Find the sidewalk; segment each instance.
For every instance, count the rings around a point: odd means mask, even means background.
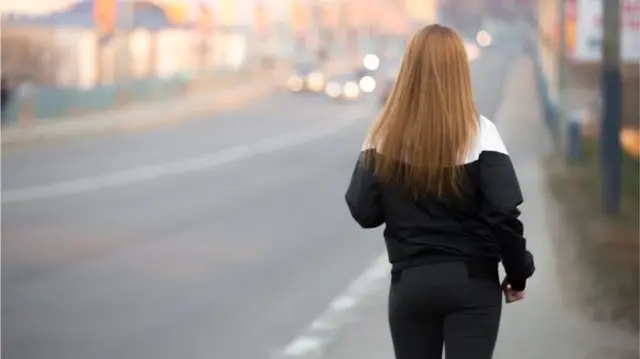
[[[133,104],[125,108],[68,118],[50,119],[30,126],[12,125],[2,128],[2,145],[8,145],[32,142],[38,140],[61,138],[80,135],[98,134],[110,131],[123,131],[144,128],[159,125],[180,122],[205,116],[239,107],[264,96],[276,90],[284,81],[289,74],[289,68],[277,70],[266,76],[254,74],[253,79],[247,78],[227,87],[222,95],[219,90],[199,91],[195,93],[167,101],[157,101]],[[351,59],[332,60],[324,66],[324,71],[329,75],[350,69],[356,65],[355,60]],[[258,81],[254,77],[259,77]]]
[[[549,153],[551,147],[539,104],[532,64],[528,58],[522,58],[512,69],[505,86],[503,103],[494,120],[504,139],[518,172],[525,198],[522,210],[529,246],[536,257],[538,270],[528,286],[528,297],[524,302],[510,305],[504,307],[500,336],[494,359],[524,359],[556,358],[579,359],[630,359],[629,352],[637,348],[637,339],[614,329],[604,323],[596,323],[588,318],[566,294],[571,291],[570,278],[582,275],[572,270],[570,249],[558,248],[555,238],[568,235],[567,230],[556,220],[559,209],[553,199],[549,197],[541,160]],[[334,340],[326,346],[319,357],[326,359],[392,359],[393,355],[386,315],[387,285],[379,290],[353,311],[358,320],[338,330],[333,336]]]

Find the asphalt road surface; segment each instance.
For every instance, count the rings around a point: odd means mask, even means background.
[[[374,98],[351,104],[335,104],[320,96],[275,93],[269,97],[230,113],[151,131],[78,139],[3,152],[2,162],[2,357],[8,359],[129,359],[224,358],[243,359],[266,358],[279,351],[295,338],[330,302],[384,250],[381,238],[359,229],[350,218],[342,198],[366,129],[378,111]],[[492,117],[500,101],[502,83],[513,54],[496,49],[472,65],[478,105],[486,116]]]

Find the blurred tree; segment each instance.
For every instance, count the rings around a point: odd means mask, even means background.
[[[58,50],[36,32],[32,32],[27,29],[15,29],[7,27],[2,27],[0,37],[2,72],[2,78],[6,80],[12,89],[24,83],[28,83],[45,85],[50,84],[55,84],[57,79],[60,66],[61,56]]]

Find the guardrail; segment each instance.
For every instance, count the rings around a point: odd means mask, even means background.
[[[134,79],[129,81],[105,85],[100,85],[89,88],[69,87],[28,87],[20,89],[13,95],[9,102],[3,110],[3,124],[16,124],[23,121],[29,123],[46,121],[53,118],[59,118],[99,112],[113,109],[129,104],[156,101],[178,97],[186,94],[193,88],[210,88],[218,84],[224,84],[243,77],[248,77],[257,69],[244,68],[234,71],[203,71],[178,73],[170,77],[162,78],[155,77]]]
[[[16,98],[9,104],[5,114],[7,122],[15,122],[23,118],[31,120],[40,120],[82,113],[107,110],[122,105],[127,102],[158,100],[177,95],[184,91],[186,81],[179,79],[139,79],[125,83],[106,85],[102,85],[87,89],[69,87],[43,88],[28,89],[25,94],[16,94]]]
[[[534,45],[530,47],[530,51],[536,77],[538,90],[541,103],[543,110],[546,123],[554,140],[558,143],[561,139],[560,122],[559,116],[560,114],[560,109],[558,105],[551,97],[549,90],[549,81],[543,69],[538,46]]]
[[[7,122],[7,126],[3,129],[3,142],[8,143],[28,142],[32,140],[107,131],[134,122],[140,125],[168,121],[165,115],[170,114],[171,120],[183,117],[177,113],[191,113],[190,118],[203,113],[215,112],[272,92],[283,84],[291,69],[291,60],[281,59],[273,63],[259,65],[237,71],[198,73],[193,76],[186,74],[169,79],[148,79],[115,86],[87,89],[55,89],[51,97],[46,99],[47,91],[35,92],[18,103],[30,111],[31,118],[25,118],[24,111],[17,119],[15,102],[10,109],[5,108],[8,118],[18,123]],[[327,76],[349,70],[361,62],[361,57],[329,58],[322,66]],[[141,114],[147,113],[150,109],[159,110],[163,115],[150,118],[140,118]],[[124,99],[127,106],[119,107]],[[40,101],[38,107],[34,106],[35,101]],[[33,102],[25,102],[27,98]]]
[[[597,101],[576,111],[566,114],[566,121],[560,122],[560,106],[550,97],[548,79],[542,67],[540,55],[537,45],[532,48],[531,55],[537,80],[537,84],[546,122],[552,136],[558,145],[562,144],[567,158],[571,160],[580,160],[585,138],[597,139],[601,104]],[[640,129],[630,126],[622,128],[620,136],[621,145],[625,155],[640,161]]]

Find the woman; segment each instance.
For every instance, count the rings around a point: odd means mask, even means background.
[[[9,86],[8,80],[3,76],[1,78],[0,91],[1,89],[0,118],[0,119],[4,125],[4,123],[6,110],[6,108],[9,104],[11,90]]]
[[[463,42],[453,30],[439,25],[430,25],[419,31],[412,39],[405,53],[397,81],[381,114],[371,128],[355,169],[345,198],[353,217],[364,229],[386,225],[384,235],[392,268],[392,276],[389,301],[389,320],[396,359],[441,359],[444,345],[447,359],[491,359],[494,350],[500,319],[503,293],[507,303],[523,299],[526,281],[534,272],[533,257],[527,250],[518,208],[523,201],[516,174],[499,133],[493,123],[478,114],[473,98],[469,67]],[[499,280],[498,265],[501,259],[507,275],[502,285]]]

